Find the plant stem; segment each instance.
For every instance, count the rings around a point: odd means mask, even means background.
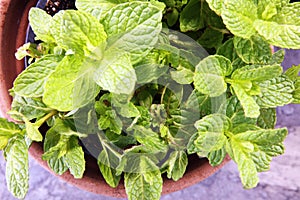
[[[50,118],[56,114],[57,114],[57,111],[56,110],[52,110],[52,111],[40,119],[36,122],[34,123],[39,126],[40,126]]]

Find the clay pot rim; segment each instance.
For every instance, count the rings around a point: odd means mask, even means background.
[[[14,55],[15,50],[24,43],[28,24],[28,12],[30,8],[36,5],[37,0],[29,0],[21,2],[17,0],[2,0],[0,4],[0,51],[1,55],[0,60],[0,111],[1,116],[8,117],[6,113],[10,108],[11,98],[9,95],[8,91],[12,86],[13,81],[17,75],[24,69],[24,62],[15,60]],[[87,164],[86,171],[82,179],[74,179],[73,177],[68,171],[61,176],[54,174],[58,177],[84,190],[98,194],[114,197],[126,197],[124,185],[122,180],[117,188],[112,188],[105,183],[94,160],[94,163],[91,158],[87,157]],[[172,180],[164,178],[163,189],[162,195],[173,192],[186,188],[203,180],[213,174],[231,160],[227,155],[222,164],[216,167],[212,167],[206,159],[198,159],[196,163],[194,157],[190,160],[194,162],[189,162],[188,169],[183,178],[182,178],[176,182]],[[40,143],[33,143],[29,150],[31,156],[42,166],[53,174],[55,173],[48,167],[47,163],[40,158],[43,153],[42,144]]]

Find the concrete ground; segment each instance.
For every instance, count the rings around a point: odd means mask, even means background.
[[[209,200],[283,200],[300,200],[300,153],[300,119],[297,113],[300,113],[300,105],[290,105],[278,109],[278,127],[287,126],[290,132],[285,142],[286,150],[285,154],[272,160],[270,172],[260,173],[260,182],[257,188],[249,190],[244,190],[240,182],[236,165],[231,161],[219,171],[204,181],[183,190],[167,195],[162,196],[161,200],[198,200],[202,199]],[[83,191],[72,186],[52,175],[41,167],[32,159],[30,159],[30,188],[25,200],[106,200],[117,200],[119,199],[97,195]],[[2,156],[0,156],[0,200],[11,200],[16,199],[7,191],[5,179],[5,162]],[[291,64],[300,64],[300,51],[290,51],[287,51],[287,57],[283,65],[286,66],[291,66]]]

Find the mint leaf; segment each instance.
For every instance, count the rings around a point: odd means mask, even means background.
[[[69,141],[68,144],[68,149],[66,154],[65,155],[65,162],[67,167],[69,168],[70,172],[74,177],[74,178],[78,179],[82,178],[83,174],[85,170],[85,164],[84,153],[81,146],[78,144],[78,140],[76,137],[72,136]]]
[[[209,161],[210,165],[215,166],[216,166],[220,165],[223,161],[226,155],[226,151],[224,147],[218,150],[209,152],[207,156],[207,157]]]
[[[283,75],[263,82],[258,83],[259,86],[261,91],[261,94],[255,97],[257,102],[261,107],[268,108],[273,108],[278,106],[282,106],[291,103],[293,100],[293,95],[294,87],[293,82]]]
[[[206,1],[211,9],[217,13],[219,16],[221,13],[222,9],[222,5],[224,0],[206,0]]]
[[[242,140],[257,144],[257,145],[261,145],[265,146],[277,144],[283,141],[287,134],[287,129],[285,128],[281,128],[279,129],[261,129],[252,131],[248,131],[234,135],[234,138],[238,140]]]
[[[98,125],[100,130],[104,130],[108,129],[113,132],[117,134],[121,134],[123,126],[122,120],[119,118],[114,110],[107,110],[106,112],[101,114],[99,119],[98,120]]]
[[[300,79],[298,75],[300,71],[300,65],[296,66],[293,65],[293,66],[286,70],[285,74],[288,78],[294,82],[294,85],[295,89],[293,93],[293,103],[299,103],[300,101]]]
[[[231,74],[232,68],[231,62],[226,58],[222,56],[215,55],[213,56],[209,56],[204,59],[201,61],[199,63],[196,67],[194,78],[194,84],[196,89],[200,92],[204,94],[208,94],[209,96],[214,97],[219,96],[225,92],[227,88],[227,85],[225,81],[225,76],[227,76]]]
[[[238,55],[245,63],[250,64],[248,63],[257,64],[266,63],[271,57],[271,49],[269,43],[268,43],[263,39],[259,36],[252,36],[251,38],[247,39],[246,39],[239,37],[234,37],[234,46]]]
[[[20,134],[21,132],[21,128],[20,130],[19,126],[12,122],[10,122],[6,119],[2,118],[0,118],[0,150],[3,150],[7,145],[10,138],[17,134]]]
[[[117,49],[111,49],[106,51],[102,60],[99,64],[97,63],[98,66],[94,74],[94,78],[95,82],[105,90],[107,90],[113,93],[120,94],[129,94],[133,92],[137,78],[133,67],[131,63],[130,57],[128,54]]]
[[[117,187],[122,176],[118,175],[117,176],[117,171],[116,169],[120,162],[121,156],[120,152],[103,136],[99,133],[98,132],[99,141],[101,142],[102,150],[99,155],[97,163],[102,174],[107,183],[112,187]]]
[[[258,183],[259,179],[257,173],[256,166],[253,160],[252,159],[250,152],[254,149],[253,145],[249,142],[242,142],[235,139],[231,139],[231,142],[230,142],[232,150],[233,156],[234,161],[237,163],[240,176],[242,183],[245,188],[251,188],[255,187]]]
[[[230,155],[237,164],[240,172],[240,176],[243,184],[245,188],[251,188],[256,186],[258,182],[257,172],[268,170],[269,166],[272,156],[276,156],[283,153],[282,141],[283,141],[287,134],[287,128],[282,129],[268,130],[261,129],[239,133],[231,137],[230,144],[226,146],[228,151],[231,152]]]
[[[21,132],[21,131],[20,127],[16,124],[12,122],[10,122],[6,119],[4,118],[0,118],[0,135],[3,136],[11,136]]]
[[[41,142],[43,139],[43,137],[39,130],[40,126],[40,125],[35,123],[31,123],[28,119],[24,118],[23,119],[25,123],[26,129],[26,133],[29,138],[34,141]]]
[[[207,156],[209,152],[216,151],[220,149],[225,145],[226,139],[226,138],[223,132],[229,129],[231,125],[230,121],[226,116],[218,114],[212,114],[206,116],[200,120],[195,123],[195,127],[197,128],[198,132],[195,134],[193,134],[197,136],[191,138],[188,145],[188,153],[192,153],[196,150],[197,153],[202,156]]]
[[[197,41],[201,46],[208,48],[217,48],[221,45],[224,37],[223,33],[222,33],[219,31],[211,28],[207,28],[201,36]]]
[[[277,77],[282,74],[282,68],[279,64],[269,65],[261,65],[255,64],[257,65],[247,65],[241,68],[236,70],[232,73],[231,78],[235,80],[243,80],[258,81],[262,81],[274,78],[275,77]]]
[[[262,128],[265,129],[274,129],[276,122],[276,109],[272,108],[262,108],[260,111],[260,115],[257,120],[257,125]]]
[[[233,62],[236,59],[240,57],[238,56],[234,46],[233,38],[231,38],[229,39],[218,48],[216,54],[223,56],[227,58],[231,61]]]
[[[295,82],[298,80],[300,69],[300,65],[297,66],[293,65],[293,66],[289,68],[285,71],[285,75],[291,80]]]
[[[41,98],[35,98],[23,97],[15,94],[11,105],[11,111],[8,111],[11,117],[17,120],[22,120],[22,117],[18,116],[20,115],[10,114],[11,112],[15,112],[20,113],[24,116],[29,120],[36,119],[34,118],[39,118],[50,112],[52,109],[47,107],[42,101]]]
[[[6,174],[7,186],[10,192],[17,198],[21,199],[25,198],[25,196],[28,190],[29,173],[28,164],[28,148],[24,139],[22,138],[17,137],[12,140],[6,148],[5,151],[7,161],[6,166]]]
[[[296,3],[291,3],[293,4],[288,4],[282,7],[276,15],[270,19],[272,21],[265,21],[258,18],[254,23],[254,25],[259,34],[263,36],[267,41],[274,45],[284,48],[288,48],[299,49],[300,47],[300,25],[299,20],[300,18],[297,12],[300,8],[300,4]]]
[[[251,0],[224,0],[224,1],[221,14],[223,21],[226,26],[230,31],[230,32],[236,36],[244,38],[250,38],[251,36],[256,34],[256,31],[254,25],[253,27],[253,22],[256,20],[257,16],[257,7],[253,1]]]
[[[37,8],[31,8],[29,12],[29,22],[31,27],[35,34],[37,38],[45,42],[50,43],[54,43],[55,41],[53,37],[50,32],[50,25],[52,22],[52,17],[45,12],[44,10]]]
[[[153,131],[149,128],[146,128],[142,126],[137,125],[133,127],[134,133],[134,137],[135,137],[137,141],[146,146],[146,147],[150,149],[154,152],[159,151],[163,151],[167,149],[167,146],[165,142],[159,137],[158,133],[157,133]]]
[[[173,80],[180,84],[191,84],[193,81],[194,72],[188,69],[182,67],[178,67],[176,71],[170,71],[171,77]]]
[[[275,2],[271,0],[267,0],[263,1],[259,1],[258,4],[258,17],[261,19],[267,20],[266,21],[270,19],[275,15],[277,14],[277,8],[276,3],[279,3],[275,1]]]
[[[162,167],[163,169],[165,165],[166,169],[167,167],[167,176],[170,180],[171,177],[174,181],[176,181],[183,177],[184,173],[185,173],[188,162],[187,153],[186,155],[185,151],[172,151],[172,152],[169,156],[167,162],[166,160]]]
[[[94,72],[95,70],[93,64],[94,64],[91,60],[82,61],[82,59],[76,56],[66,56],[60,63],[56,68],[56,69],[49,77],[45,85],[44,91],[43,102],[49,107],[61,111],[70,111],[88,104],[91,100],[95,98],[99,91],[99,87],[97,85],[93,80]]]
[[[62,58],[60,56],[56,55],[46,55],[32,64],[27,68],[15,79],[14,83],[14,87],[13,89],[15,93],[21,96],[28,97],[40,97],[43,95],[44,89],[45,84],[50,75],[54,72],[57,66],[60,62]]]
[[[99,51],[96,49],[105,42],[106,38],[106,34],[102,25],[98,21],[97,19],[87,13],[74,10],[65,10],[60,12],[53,17],[53,21],[50,27],[51,34],[54,36],[55,40],[58,45],[66,50],[70,50],[81,55],[89,55],[95,51]]]
[[[159,200],[161,194],[163,181],[159,170],[155,171],[150,171],[146,173],[141,174],[139,173],[125,173],[124,178],[125,187],[127,195],[129,200]]]
[[[231,120],[232,126],[233,128],[241,124],[256,124],[256,119],[250,118],[245,116],[245,113],[241,104],[239,100],[236,96],[232,96],[231,98],[227,99],[227,100],[220,108],[220,112],[225,111],[227,117]]]
[[[57,152],[49,159],[47,159],[48,166],[53,170],[56,174],[61,175],[68,170],[68,166],[66,165],[65,158],[66,157],[61,156],[60,158]],[[47,132],[45,136],[44,145],[44,152],[48,152],[51,148],[57,145],[60,139],[60,135],[54,128],[50,128]]]
[[[239,99],[242,106],[244,110],[245,114],[246,117],[255,118],[257,118],[260,114],[260,108],[258,104],[256,102],[251,95],[248,94],[240,84],[236,83],[232,83],[231,85],[238,99]]]
[[[190,0],[188,3],[181,12],[179,22],[180,20],[180,30],[183,32],[192,31],[196,31],[204,27],[204,19],[201,11],[203,2],[202,2],[198,0]]]
[[[89,13],[95,17],[99,20],[103,19],[103,18],[108,11],[118,4],[128,2],[125,0],[77,0],[75,3],[77,9],[81,11],[85,11],[85,12]]]
[[[137,83],[139,84],[148,83],[152,81],[156,80],[160,77],[166,73],[169,68],[166,64],[162,63],[161,59],[163,52],[161,51],[155,51],[151,52],[145,57],[146,58],[134,66],[135,71],[137,78]]]
[[[119,4],[108,11],[105,16],[101,22],[103,25],[108,37],[108,48],[113,49],[119,49],[124,51],[130,53],[131,62],[134,64],[141,60],[145,56],[149,53],[156,43],[162,27],[161,21],[162,17],[162,10],[151,3],[147,2],[131,2],[127,3]]]

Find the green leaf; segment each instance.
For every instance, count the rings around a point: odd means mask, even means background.
[[[219,31],[211,28],[207,28],[201,36],[197,41],[201,46],[208,48],[217,48],[221,45],[224,37],[223,33],[222,33]]]
[[[247,39],[246,39],[239,37],[234,37],[234,46],[238,55],[244,62],[248,64],[250,63],[254,64],[258,64],[267,63],[268,60],[270,60],[272,54],[270,45],[264,39],[259,36],[252,36],[251,38]]]
[[[229,39],[218,48],[216,54],[223,56],[227,58],[231,61],[233,62],[236,59],[240,57],[238,56],[234,46],[233,38],[231,38]]]
[[[240,84],[235,83],[231,84],[231,85],[238,99],[239,99],[242,106],[244,110],[245,114],[246,117],[255,118],[257,118],[260,114],[260,108],[259,106],[253,98],[253,97],[248,94]]]
[[[196,127],[198,131],[203,132],[222,132],[227,130],[230,129],[231,125],[231,122],[229,118],[224,115],[220,114],[210,114],[212,115],[208,115],[199,120],[195,123],[195,127]]]
[[[66,165],[65,158],[64,156],[59,157],[57,152],[49,159],[47,159],[48,166],[53,170],[56,174],[61,175],[68,170],[68,166]],[[44,144],[44,152],[48,152],[50,149],[58,144],[60,139],[60,134],[54,129],[56,128],[50,128],[47,132],[45,137]]]
[[[29,138],[34,141],[41,142],[43,139],[43,137],[39,130],[40,126],[40,125],[35,123],[31,123],[28,119],[24,118],[23,119],[25,123],[26,129],[26,133]]]
[[[139,145],[140,146],[135,146],[129,149],[125,150],[125,151],[122,155],[121,160],[119,164],[116,169],[117,171],[117,175],[120,175],[122,171],[124,172],[131,173],[135,173],[146,174],[146,173],[154,171],[159,170],[159,167],[155,164],[159,162],[159,161],[151,149],[149,149],[145,146]],[[161,161],[165,156],[165,155],[161,157],[160,158]]]
[[[21,130],[18,125],[12,122],[10,122],[6,119],[4,118],[0,118],[0,136],[6,136],[10,137],[16,134],[21,133]]]
[[[270,64],[281,64],[284,60],[285,54],[285,50],[283,49],[281,49],[279,50],[274,53],[273,54],[271,60],[267,63]]]
[[[247,65],[241,68],[236,70],[232,73],[231,78],[237,80],[242,80],[259,81],[263,81],[268,80],[281,75],[282,73],[282,68],[279,64],[275,64],[273,65]]]
[[[286,70],[285,74],[288,78],[294,82],[294,85],[295,89],[293,93],[293,103],[299,103],[300,101],[300,79],[299,75],[300,69],[300,65],[297,66],[293,65],[293,66]]]
[[[65,162],[70,171],[70,172],[74,177],[74,178],[78,179],[82,178],[83,174],[85,170],[85,164],[84,153],[81,146],[78,144],[78,140],[75,136],[71,137],[68,143],[68,149],[66,154],[65,155]]]
[[[117,134],[121,134],[123,126],[123,123],[121,119],[119,118],[114,110],[107,110],[106,112],[101,114],[99,119],[98,122],[99,129],[102,130],[108,129],[113,132]]]
[[[171,27],[175,25],[179,17],[179,13],[177,9],[175,8],[173,9],[172,10],[172,11],[166,14],[165,17],[166,17],[168,26]]]
[[[103,60],[99,63],[97,63],[97,68],[95,72],[94,77],[95,82],[105,90],[107,90],[113,93],[120,94],[129,94],[133,92],[137,78],[129,56],[128,54],[117,49],[111,49],[105,52]]]
[[[227,76],[231,74],[232,68],[231,62],[226,58],[222,56],[216,55],[212,56],[209,56],[202,60],[196,67],[194,78],[194,84],[196,89],[200,92],[204,94],[207,94],[212,97],[220,96],[222,94],[227,90],[227,85],[225,81],[225,76]]]
[[[293,65],[293,66],[289,68],[285,71],[285,75],[291,80],[295,82],[298,80],[300,69],[300,65],[296,66],[297,65]]]
[[[206,0],[206,1],[209,5],[209,7],[219,15],[221,14],[222,9],[222,5],[224,0]]]
[[[29,120],[39,118],[50,112],[52,109],[47,107],[42,101],[40,98],[33,98],[23,97],[18,95],[14,95],[12,104],[11,105],[11,111],[14,112],[20,113],[24,116]],[[18,116],[20,115],[10,114],[11,117],[17,120],[22,120],[22,117]]]
[[[226,116],[231,119],[230,120],[233,128],[241,124],[245,124],[243,123],[250,124],[256,124],[256,119],[250,118],[245,116],[245,113],[242,106],[240,102],[236,96],[232,96],[231,98],[227,99],[227,101],[220,107],[220,111],[221,113],[223,109],[226,113]]]
[[[99,155],[97,163],[104,178],[109,185],[114,188],[118,185],[121,178],[121,176],[117,175],[117,171],[116,169],[120,162],[121,155],[115,147],[111,144],[110,144],[108,140],[103,137],[98,132],[98,136],[102,146],[102,150]]]
[[[28,162],[28,148],[24,139],[23,138],[19,138],[17,137],[9,143],[5,150],[6,157],[7,161],[6,166],[6,178],[8,190],[17,198],[21,199],[25,198],[25,196],[28,190],[29,175]]]
[[[44,90],[43,102],[49,107],[61,111],[70,111],[88,104],[90,101],[94,99],[99,92],[99,88],[93,80],[94,73],[95,69],[93,65],[94,64],[91,60],[82,61],[82,59],[76,56],[71,56],[64,57],[64,58],[57,67],[55,71],[50,75],[46,83]]]
[[[258,181],[257,172],[265,171],[269,169],[271,158],[275,156],[282,154],[284,149],[282,143],[285,138],[287,134],[287,128],[282,128],[280,129],[256,129],[250,130],[233,135],[230,139],[230,144],[226,146],[226,150],[234,161],[238,164],[238,168],[240,172],[240,176],[243,184],[245,188],[250,188],[255,187]]]
[[[253,1],[254,0],[224,0],[224,1],[221,14],[223,21],[226,26],[230,31],[230,32],[236,36],[244,38],[250,38],[251,36],[256,34],[256,31],[254,25],[253,27],[253,23],[257,18],[257,7]]]
[[[281,128],[279,129],[262,129],[258,130],[248,131],[234,135],[234,138],[238,140],[248,141],[254,144],[266,146],[273,145],[277,144],[283,141],[286,136],[288,131],[287,130],[286,128]]]
[[[278,143],[280,144],[277,144],[269,146],[256,146],[254,150],[255,151],[251,153],[251,156],[253,160],[256,165],[256,168],[258,172],[262,172],[267,171],[270,169],[270,163],[272,159],[272,156],[276,156],[280,155],[284,153],[284,148],[282,143]]]
[[[276,2],[275,2],[272,0],[266,0],[264,1],[259,1],[258,4],[258,16],[260,19],[267,20],[271,19],[273,16],[277,14],[277,11]]]
[[[151,171],[143,174],[137,173],[125,173],[124,178],[125,187],[127,195],[129,200],[159,200],[161,195],[163,181],[159,170],[155,171]]]
[[[194,72],[188,69],[182,67],[178,67],[176,71],[170,71],[171,77],[174,80],[178,83],[181,84],[191,84],[193,81]]]
[[[46,13],[47,12],[43,10],[38,8],[31,8],[29,12],[29,22],[31,27],[37,38],[47,43],[52,43],[56,41],[54,39],[50,32],[50,25],[52,22],[52,17]]]
[[[274,45],[284,48],[288,48],[299,49],[300,47],[300,22],[299,24],[300,18],[298,14],[297,14],[300,8],[300,3],[291,3],[293,4],[288,4],[280,9],[278,13],[268,21],[260,20],[262,19],[257,19],[254,23],[254,25],[259,34],[263,36],[268,42]]]
[[[138,142],[139,142],[144,145],[148,148],[152,150],[154,152],[159,151],[163,151],[167,149],[167,145],[166,144],[159,136],[159,134],[153,131],[149,128],[146,128],[142,126],[137,125],[133,127],[134,132],[134,136]]]
[[[57,66],[60,62],[62,58],[61,56],[55,55],[46,55],[32,64],[27,68],[15,79],[14,83],[14,87],[13,89],[16,94],[21,96],[28,97],[40,97],[42,96],[44,92],[44,88],[45,84],[49,77],[55,70]]]
[[[201,10],[203,2],[198,0],[190,0],[189,2],[180,13],[180,20],[179,18],[180,26],[180,30],[183,32],[192,31],[196,31],[204,27],[204,18],[200,15],[202,15]]]
[[[171,178],[175,181],[176,181],[183,177],[184,173],[185,173],[188,162],[187,153],[186,155],[185,151],[173,151],[169,156],[168,160],[163,164],[163,166],[166,165],[167,167],[167,176],[170,180]]]
[[[103,25],[108,36],[108,48],[113,49],[119,49],[124,51],[130,53],[130,56],[132,64],[135,64],[148,54],[154,46],[158,40],[158,37],[161,31],[162,27],[161,21],[162,17],[162,10],[158,7],[149,2],[131,2],[118,5],[114,7],[107,12],[105,16],[101,22]]]
[[[99,20],[103,19],[104,15],[111,9],[118,4],[127,2],[127,0],[77,0],[75,3],[77,9],[81,11],[83,11],[89,13],[95,17]]]
[[[74,10],[65,10],[60,12],[53,17],[53,22],[50,27],[51,34],[54,36],[55,40],[58,45],[66,50],[70,50],[81,55],[89,55],[93,52],[99,53],[97,48],[105,43],[107,37],[103,27],[98,21],[98,20],[91,15],[87,13]]]
[[[261,89],[261,94],[257,96],[255,96],[256,100],[256,101],[261,107],[268,108],[272,108],[285,105],[291,103],[293,100],[293,95],[294,87],[293,82],[283,75],[263,82],[258,83],[258,84]]]
[[[226,141],[226,137],[224,134],[225,130],[226,131],[231,127],[231,123],[229,119],[225,115],[217,114],[213,114],[206,116],[200,120],[195,123],[195,126],[199,132],[194,134],[191,138],[187,147],[188,149],[188,153],[193,153],[195,152],[202,156],[206,156],[211,152],[216,151],[224,147]]]
[[[262,128],[265,129],[274,129],[276,122],[276,109],[274,108],[262,108],[260,111],[260,115],[257,120],[257,125]]]
[[[252,159],[249,148],[253,148],[253,145],[250,143],[244,143],[235,139],[231,139],[231,146],[233,155],[232,159],[237,163],[240,176],[243,186],[248,189],[251,188],[255,187],[258,183],[259,179],[257,173],[255,162]]]
[[[209,152],[207,156],[208,159],[211,166],[216,166],[220,165],[223,161],[226,155],[226,151],[224,147],[218,150]]]
[[[154,81],[155,81],[160,77],[165,74],[169,68],[169,67],[164,65],[160,63],[162,61],[160,60],[162,56],[159,51],[157,52],[151,52],[147,55],[145,59],[140,62],[135,66],[134,67],[137,78],[137,83],[140,84],[148,83]]]

